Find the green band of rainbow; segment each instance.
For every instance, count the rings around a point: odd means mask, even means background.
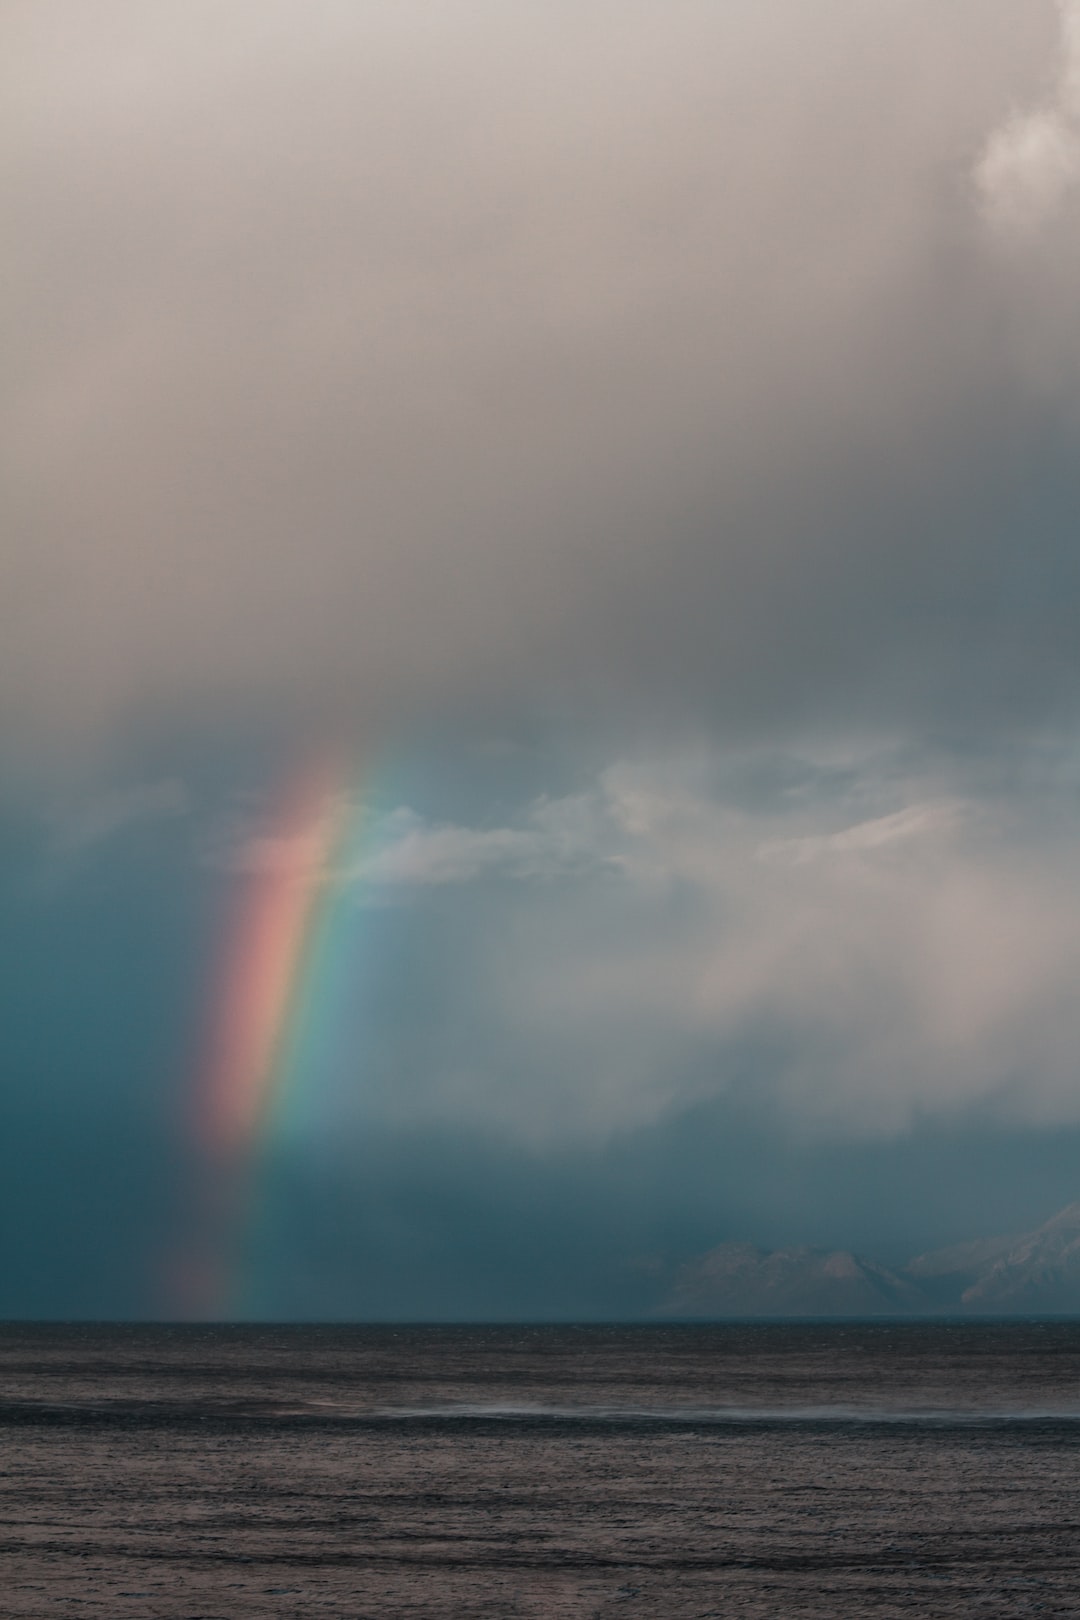
[[[306,1067],[305,1048],[319,1025],[319,997],[325,997],[337,923],[344,904],[343,852],[356,834],[356,813],[350,806],[347,774],[338,758],[325,755],[292,777],[267,833],[250,840],[244,851],[239,894],[215,991],[216,1004],[205,1063],[197,1081],[195,1130],[202,1165],[203,1189],[197,1223],[203,1228],[176,1284],[185,1314],[227,1316],[242,1308],[244,1249],[259,1195],[259,1168],[293,1089]]]

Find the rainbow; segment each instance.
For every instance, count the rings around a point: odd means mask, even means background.
[[[195,1232],[178,1267],[171,1268],[169,1291],[182,1314],[222,1318],[241,1312],[248,1234],[258,1204],[260,1169],[284,1115],[289,1093],[305,1069],[305,1047],[318,1020],[316,1010],[334,947],[335,922],[343,904],[346,847],[353,841],[356,819],[348,794],[348,775],[338,757],[324,755],[291,776],[267,828],[245,842],[240,861],[238,896],[215,983],[213,1011],[202,1064],[194,1090],[193,1136],[199,1162],[197,1207],[192,1213]]]
[[[209,1154],[227,1158],[246,1152],[261,1133],[282,1077],[280,1061],[312,951],[319,894],[329,886],[328,864],[334,854],[344,818],[342,785],[338,772],[322,763],[291,785],[269,834],[249,841],[243,856],[245,887],[225,953],[216,1026],[210,1041],[210,1060],[198,1090],[198,1131]]]

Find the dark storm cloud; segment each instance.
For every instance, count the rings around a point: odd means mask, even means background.
[[[345,998],[303,1074],[304,1116],[275,1159],[265,1269],[269,1312],[421,1314],[639,1309],[655,1252],[679,1257],[725,1237],[914,1248],[1034,1223],[1074,1195],[1080,852],[1075,833],[1080,577],[1080,7],[1072,0],[545,0],[372,0],[19,2],[8,8],[6,195],[10,244],[0,592],[0,937],[12,1010],[3,1040],[4,1311],[153,1311],[200,1164],[189,1134],[191,1088],[229,918],[250,873],[275,855],[288,762],[330,736],[360,763],[342,792],[365,836],[328,878],[342,899]]]
[[[149,714],[275,710],[380,728],[566,696],[703,709],[740,727],[803,713],[981,715],[1074,703],[1077,216],[1072,11],[1024,0],[953,4],[771,4],[344,5],[17,5],[8,30],[14,126],[7,180],[14,241],[0,692],[14,728],[78,730]]]
[[[1076,750],[934,762],[909,750],[865,756],[837,747],[816,757],[728,749],[621,764],[563,797],[518,797],[503,821],[464,818],[438,781],[409,813],[395,800],[366,817],[365,845],[345,873],[337,938],[343,972],[304,1065],[290,1076],[289,1124],[268,1148],[250,1264],[258,1283],[244,1306],[271,1316],[631,1314],[652,1308],[663,1266],[728,1238],[857,1246],[893,1259],[988,1231],[1023,1230],[1070,1199],[1076,1152],[1080,862],[1075,842]],[[217,1002],[221,948],[242,893],[231,880],[239,853],[264,837],[257,796],[225,772],[180,794],[173,779],[134,780],[19,826],[7,808],[0,845],[0,957],[5,965],[4,1084],[0,1098],[0,1313],[86,1315],[176,1312],[173,1269],[207,1173],[189,1124],[205,1034]],[[483,806],[499,800],[490,776]]]

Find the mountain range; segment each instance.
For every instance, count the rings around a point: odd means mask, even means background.
[[[1080,1314],[1080,1203],[1073,1203],[1033,1231],[1014,1236],[986,1238],[917,1256],[897,1271],[847,1250],[825,1250],[802,1246],[769,1251],[741,1242],[725,1242],[680,1267],[657,1313],[662,1316],[688,1318],[966,1314],[1001,1315]]]

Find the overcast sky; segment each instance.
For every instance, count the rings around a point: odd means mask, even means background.
[[[1074,0],[573,0],[370,0],[28,2],[9,6],[5,28],[9,342],[4,381],[5,537],[0,550],[0,922],[11,1008],[3,1020],[6,1312],[136,1314],[176,1308],[161,1272],[199,1168],[186,1107],[227,921],[259,863],[310,858],[279,826],[280,783],[320,749],[340,758],[339,809],[364,832],[321,876],[342,901],[333,1032],[306,1061],[303,1116],[266,1171],[257,1308],[273,1314],[581,1313],[639,1309],[656,1268],[727,1237],[875,1245],[886,1257],[1039,1218],[1080,1193],[1080,829],[1080,5]]]

